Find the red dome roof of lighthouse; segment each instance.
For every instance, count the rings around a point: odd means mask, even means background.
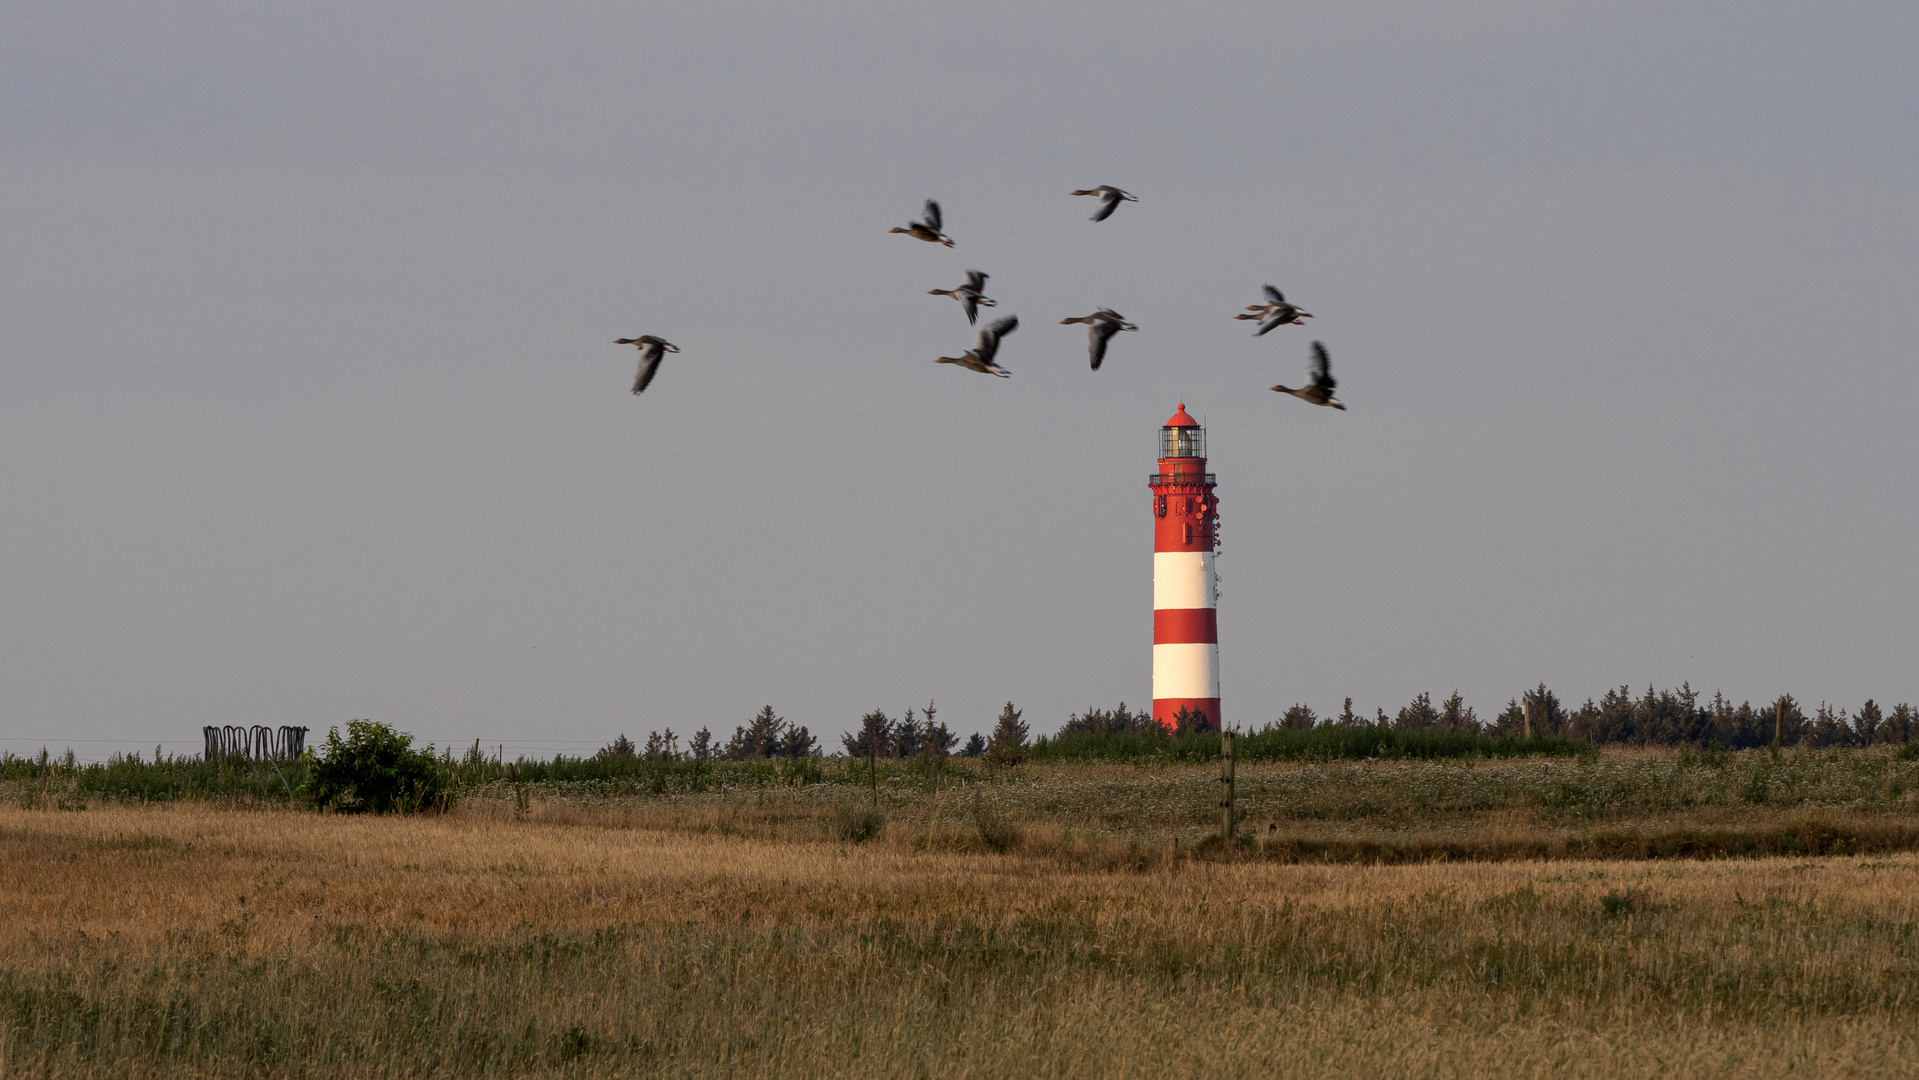
[[[1188,415],[1182,402],[1178,405],[1178,410],[1166,423],[1163,427],[1199,427],[1198,422]]]

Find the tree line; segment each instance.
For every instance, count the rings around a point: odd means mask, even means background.
[[[644,745],[635,745],[624,733],[594,756],[603,759],[637,759],[651,761],[692,761],[702,763],[717,760],[738,761],[773,758],[801,758],[818,755],[818,741],[805,726],[790,724],[768,704],[747,725],[737,725],[731,738],[721,745],[705,726],[690,737],[684,750],[680,749],[678,737],[670,728],[661,731],[650,731]]]
[[[1747,700],[1735,705],[1719,691],[1706,701],[1688,683],[1675,690],[1656,690],[1650,685],[1638,696],[1625,684],[1571,709],[1543,683],[1514,699],[1491,721],[1481,721],[1456,691],[1437,706],[1424,692],[1390,718],[1382,708],[1371,719],[1354,714],[1350,697],[1340,714],[1322,719],[1303,703],[1292,706],[1271,727],[1302,730],[1320,725],[1373,725],[1407,731],[1446,729],[1506,736],[1522,734],[1529,715],[1532,734],[1574,737],[1593,744],[1646,746],[1717,745],[1731,750],[1772,745],[1826,747],[1902,744],[1919,738],[1919,710],[1904,702],[1887,711],[1870,698],[1854,712],[1822,703],[1810,718],[1790,694],[1756,706]]]
[[[975,732],[963,743],[938,717],[937,703],[930,701],[921,712],[909,707],[897,720],[878,708],[862,716],[857,731],[843,732],[840,743],[846,757],[904,759],[923,755],[940,756],[988,757],[1000,761],[1015,759],[1029,743],[1030,732],[1019,711],[1010,700],[1003,708],[991,737]],[[594,756],[601,759],[639,759],[651,761],[740,761],[767,758],[798,758],[821,754],[818,741],[804,726],[791,725],[768,704],[746,725],[737,726],[733,735],[722,747],[703,726],[682,750],[674,731],[650,732],[643,746],[634,744],[624,733]]]
[[[1306,704],[1296,704],[1257,731],[1368,727],[1404,732],[1449,731],[1505,738],[1529,733],[1533,735],[1572,738],[1596,745],[1661,746],[1697,745],[1740,749],[1770,746],[1852,747],[1907,743],[1919,738],[1919,709],[1905,702],[1886,710],[1871,698],[1853,711],[1823,703],[1810,716],[1790,694],[1756,706],[1747,700],[1735,705],[1720,692],[1705,700],[1688,683],[1673,691],[1648,688],[1638,696],[1625,684],[1571,709],[1544,682],[1509,701],[1498,715],[1483,721],[1456,690],[1437,704],[1424,692],[1391,715],[1379,708],[1371,718],[1355,712],[1349,696],[1338,713],[1322,717]],[[1012,702],[1006,702],[990,736],[975,732],[963,742],[938,717],[937,705],[930,701],[922,711],[909,708],[897,719],[878,708],[862,716],[857,730],[841,733],[841,748],[846,757],[903,759],[922,755],[982,757],[1001,763],[1018,762],[1031,746],[1029,725]],[[790,724],[768,705],[722,745],[703,726],[682,749],[674,731],[652,732],[638,747],[623,734],[596,756],[657,761],[695,761],[800,758],[820,754],[819,740],[803,726]],[[1218,729],[1205,712],[1181,710],[1170,732],[1146,711],[1131,710],[1124,702],[1111,709],[1092,707],[1071,715],[1053,739],[1074,735],[1114,735],[1175,740]]]

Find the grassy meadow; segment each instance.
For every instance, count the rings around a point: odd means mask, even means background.
[[[80,792],[77,774],[0,783],[0,1067],[6,1076],[1127,1076],[1875,1076],[1919,1074],[1919,763],[1881,749],[1707,754],[1609,751],[1584,757],[1242,764],[1240,835],[1229,845],[1210,838],[1219,786],[1212,766],[1160,763],[952,763],[942,774],[824,762],[822,774],[703,786],[620,779],[473,783],[447,813],[408,817],[312,814],[241,786],[217,797],[155,801]]]

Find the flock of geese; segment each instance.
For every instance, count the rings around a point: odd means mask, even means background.
[[[956,365],[971,371],[1007,378],[1012,375],[995,360],[1003,338],[1019,327],[1018,316],[1012,315],[978,326],[978,309],[998,306],[983,293],[990,274],[968,269],[965,282],[953,289],[929,289],[929,295],[950,296],[961,304],[969,324],[977,327],[974,346],[955,357],[938,357],[935,363]],[[1271,390],[1291,395],[1309,403],[1344,410],[1345,406],[1333,397],[1337,383],[1330,371],[1330,358],[1322,342],[1313,341],[1309,382],[1298,388],[1276,385]],[[1313,315],[1288,302],[1275,286],[1264,285],[1264,302],[1250,305],[1233,318],[1258,322],[1255,338],[1284,325],[1300,325]],[[1101,307],[1089,315],[1061,319],[1061,324],[1085,324],[1088,328],[1090,369],[1099,371],[1111,339],[1122,331],[1136,331],[1138,327],[1110,308]],[[636,346],[641,354],[632,392],[640,395],[652,381],[666,353],[678,353],[680,348],[652,334],[615,340],[615,344]],[[921,217],[905,226],[892,228],[888,231],[951,248],[956,243],[943,232],[943,214],[938,201],[926,200]],[[1122,202],[1138,202],[1135,196],[1109,184],[1070,192],[1071,196],[1097,197],[1100,206],[1090,220],[1097,223],[1110,217]]]

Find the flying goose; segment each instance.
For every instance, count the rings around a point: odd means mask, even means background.
[[[1268,301],[1264,304],[1248,305],[1245,313],[1234,315],[1237,320],[1262,320],[1262,324],[1253,336],[1260,336],[1278,326],[1290,324],[1303,324],[1303,319],[1314,316],[1285,301],[1283,295],[1270,283],[1263,287]]]
[[[973,371],[990,374],[1003,378],[1010,377],[1011,373],[1000,367],[995,360],[1001,338],[1015,330],[1018,325],[1017,315],[1004,318],[978,329],[975,346],[958,357],[940,357],[934,362],[956,364]]]
[[[1139,201],[1133,195],[1110,185],[1102,185],[1092,189],[1071,191],[1073,196],[1098,196],[1101,200],[1101,207],[1090,220],[1094,222],[1103,221],[1112,214],[1121,201]]]
[[[1110,339],[1120,331],[1137,331],[1137,326],[1127,321],[1112,309],[1101,307],[1089,316],[1061,319],[1061,325],[1083,323],[1088,325],[1091,369],[1097,371],[1101,365]]]
[[[925,241],[940,243],[950,248],[955,243],[942,232],[942,213],[938,201],[929,199],[925,202],[922,220],[912,222],[906,227],[896,227],[889,230],[890,233],[904,233]]]
[[[957,289],[949,290],[939,289],[929,290],[929,295],[945,295],[953,297],[963,305],[969,324],[975,324],[978,307],[995,307],[996,302],[982,295],[984,284],[990,275],[976,270],[967,270],[967,281]]]
[[[1313,359],[1311,367],[1310,384],[1301,388],[1291,388],[1281,385],[1270,387],[1274,391],[1290,394],[1312,404],[1328,406],[1344,411],[1345,406],[1333,398],[1333,391],[1338,382],[1331,376],[1329,356],[1322,342],[1314,341],[1313,346]]]
[[[656,336],[643,335],[632,339],[616,339],[615,344],[634,345],[640,350],[640,358],[632,393],[638,395],[649,385],[658,369],[665,353],[679,353],[680,348]]]

